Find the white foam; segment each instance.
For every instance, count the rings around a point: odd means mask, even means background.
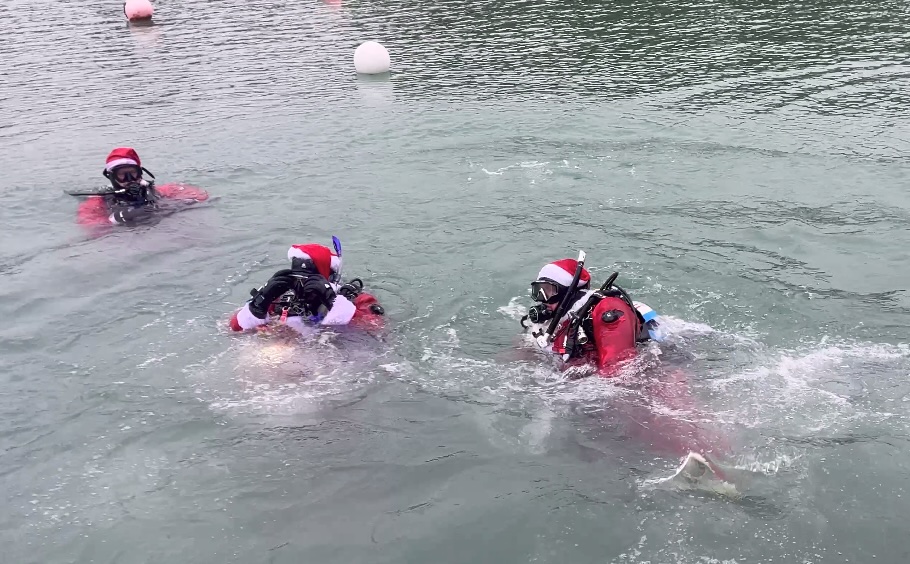
[[[855,427],[857,420],[867,424],[888,421],[890,425],[907,427],[907,414],[894,413],[894,409],[880,411],[863,401],[855,401],[867,394],[864,378],[872,364],[878,372],[877,380],[880,387],[902,386],[907,368],[910,364],[910,350],[907,346],[875,343],[842,343],[815,348],[811,344],[801,351],[788,350],[772,353],[756,365],[709,382],[706,386],[722,393],[716,401],[727,404],[727,410],[717,414],[728,423],[748,428],[774,428],[776,433],[797,436],[816,435],[821,432],[836,432],[840,429]]]
[[[680,335],[706,335],[714,333],[716,330],[707,324],[687,321],[673,316],[659,315],[657,319],[659,325],[664,329],[667,334]]]
[[[803,457],[800,455],[789,455],[778,452],[772,460],[764,461],[759,460],[758,456],[748,454],[736,456],[732,467],[738,469],[762,474],[770,476],[777,474],[782,470],[786,470],[794,467],[796,462]]]
[[[843,368],[844,359],[875,360],[894,360],[910,358],[910,349],[905,345],[865,344],[851,344],[840,346],[830,346],[820,349],[800,352],[792,351],[782,351],[776,359],[770,359],[770,365],[761,365],[724,378],[712,380],[711,385],[717,388],[726,388],[732,383],[765,379],[773,375],[779,375],[794,387],[805,388],[807,383],[820,377],[825,372],[833,368]]]
[[[376,365],[351,361],[347,353],[338,349],[332,340],[334,333],[324,332],[311,339],[289,339],[274,335],[270,337],[257,335],[242,336],[236,340],[235,346],[185,370],[196,382],[196,393],[201,401],[207,403],[216,411],[232,413],[285,415],[311,412],[321,408],[325,399],[352,391],[373,381],[375,375],[370,368]],[[371,354],[369,359],[376,360],[379,355]]]
[[[527,310],[527,306],[522,302],[525,298],[517,296],[511,298],[509,302],[506,306],[500,306],[497,311],[505,316],[515,320],[520,320],[525,314]]]
[[[528,169],[543,169],[543,174],[553,174],[550,169],[546,168],[549,162],[529,161],[524,161],[516,164],[508,165],[492,171],[491,171],[482,166],[481,170],[488,175],[493,176],[501,176],[506,171],[517,168]]]

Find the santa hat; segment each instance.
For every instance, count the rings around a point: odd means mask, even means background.
[[[336,272],[340,270],[341,266],[341,258],[336,255],[328,248],[322,245],[314,244],[308,244],[304,245],[292,245],[288,251],[288,260],[296,258],[312,260],[318,271],[326,279],[330,278],[331,272]]]
[[[571,284],[578,264],[577,260],[571,259],[563,259],[546,264],[540,271],[538,275],[538,279],[546,278],[553,281],[562,286],[567,287]],[[576,287],[586,287],[590,281],[590,273],[583,268],[578,282]]]
[[[116,167],[123,165],[132,165],[141,167],[141,162],[139,157],[134,149],[127,147],[114,148],[107,157],[105,169],[109,171],[113,170]]]

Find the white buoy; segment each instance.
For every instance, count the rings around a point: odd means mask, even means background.
[[[390,67],[390,59],[389,54],[385,47],[374,41],[368,41],[358,46],[354,53],[354,65],[357,72],[363,74],[381,74],[389,71]]]
[[[149,20],[152,18],[154,10],[149,0],[125,0],[123,7],[123,11],[128,21],[136,21]]]

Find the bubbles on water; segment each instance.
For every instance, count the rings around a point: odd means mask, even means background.
[[[791,454],[779,452],[771,460],[761,460],[755,453],[743,453],[735,456],[730,460],[734,468],[750,471],[750,472],[763,474],[767,476],[772,476],[786,470],[794,468],[797,462],[802,458],[802,454]]]

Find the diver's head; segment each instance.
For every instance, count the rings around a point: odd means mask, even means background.
[[[140,200],[147,198],[147,189],[142,180],[142,173],[141,162],[138,155],[134,149],[126,147],[113,149],[108,156],[103,174],[111,183],[114,190],[128,199]]]
[[[298,269],[320,274],[333,284],[340,284],[339,276],[343,260],[327,247],[317,244],[291,245],[288,251],[288,258],[292,263],[292,269]]]
[[[563,259],[546,264],[540,271],[536,280],[531,283],[531,297],[538,303],[545,304],[549,310],[555,309],[570,289],[578,263],[573,259]],[[572,292],[587,288],[590,283],[590,273],[583,268],[576,287]]]

